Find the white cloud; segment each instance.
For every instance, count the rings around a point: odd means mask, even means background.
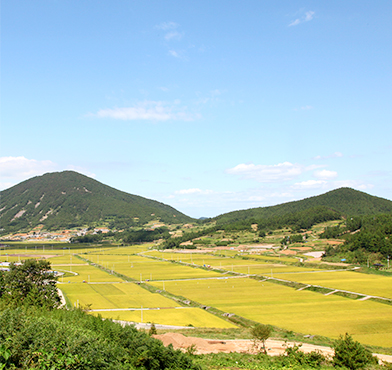
[[[314,17],[315,12],[313,11],[307,11],[302,17],[298,18],[293,21],[288,25],[289,27],[298,25],[301,23],[311,21]]]
[[[293,164],[289,162],[285,162],[275,165],[266,165],[244,164],[240,164],[231,169],[227,169],[226,172],[229,174],[238,175],[246,179],[253,179],[259,182],[265,182],[263,183],[286,181],[291,180],[296,177],[300,175],[304,170],[303,166],[297,164]]]
[[[305,13],[305,21],[309,21],[313,19],[315,12],[313,11],[309,11]]]
[[[183,34],[177,31],[172,31],[167,33],[166,33],[164,37],[166,41],[175,40],[181,40],[183,36]]]
[[[184,189],[175,191],[175,194],[180,195],[198,194],[202,194],[204,195],[211,194],[214,192],[211,190],[202,190],[198,188],[191,188],[189,189]]]
[[[69,165],[68,167],[67,165],[67,170],[71,170],[85,175],[89,177],[94,178],[96,177],[96,174],[91,172],[84,168],[79,166]]]
[[[333,152],[335,153],[326,156],[322,156],[318,155],[319,156],[314,157],[314,159],[319,160],[334,158],[339,158],[343,157],[343,154],[340,152]]]
[[[49,160],[42,160],[28,159],[22,156],[17,157],[0,157],[0,177],[3,179],[7,178],[12,179],[24,179],[43,174],[46,172],[55,170],[56,164]]]
[[[180,25],[174,22],[164,22],[157,25],[156,24],[155,28],[166,31],[166,30],[170,30],[175,29]]]
[[[123,120],[144,120],[157,121],[180,120],[190,121],[200,117],[196,115],[192,115],[185,112],[185,107],[181,112],[181,106],[180,108],[176,102],[173,106],[166,103],[158,101],[144,101],[146,102],[141,102],[132,107],[127,107],[108,109],[101,109],[95,114],[90,114],[87,116],[94,116],[100,118],[109,118]]]
[[[292,188],[297,190],[308,189],[317,189],[323,187],[325,184],[326,186],[326,181],[320,180],[306,180],[308,181],[299,182],[292,185]]]
[[[289,26],[293,26],[297,25],[301,23],[300,19],[297,19],[295,20],[289,24]]]
[[[363,191],[366,190],[372,189],[374,186],[373,184],[365,183],[360,182],[355,180],[340,180],[342,181],[337,181],[333,182],[334,187],[337,188],[344,187],[348,187]]]
[[[180,26],[180,25],[174,22],[164,22],[154,27],[160,30],[165,31],[164,38],[167,41],[177,40],[178,41],[182,39],[183,35],[183,33],[177,30]]]
[[[179,58],[180,58],[180,55],[177,51],[173,50],[169,50],[169,54],[174,57]]]
[[[337,177],[337,175],[338,175],[336,171],[331,171],[327,170],[323,169],[325,170],[316,171],[314,172],[314,176],[319,179],[324,180],[330,180]]]

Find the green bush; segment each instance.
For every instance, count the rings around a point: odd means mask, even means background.
[[[67,369],[106,369],[111,370],[146,369],[156,370],[171,369],[199,369],[187,355],[170,347],[165,348],[161,342],[136,329],[132,326],[123,327],[111,321],[89,315],[80,310],[54,310],[50,311],[34,308],[27,309],[23,307],[12,309],[3,307],[0,311],[0,367],[5,364],[7,369],[54,369],[58,370]]]
[[[373,357],[371,352],[365,348],[358,342],[353,340],[351,336],[346,333],[344,337],[340,336],[338,340],[334,341],[333,347],[335,352],[333,359],[333,365],[336,367],[345,367],[351,370],[359,369],[363,368],[368,365],[373,364],[377,364],[377,359]]]

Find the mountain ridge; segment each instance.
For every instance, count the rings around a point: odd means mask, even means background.
[[[321,206],[326,207],[343,215],[364,215],[384,213],[392,213],[392,201],[387,199],[375,196],[347,187],[335,189],[323,194],[298,200],[267,207],[260,207],[243,210],[233,211],[209,219],[218,223],[228,223],[246,220],[251,218],[258,219],[284,215],[291,213],[307,210],[316,207]]]
[[[124,192],[103,184],[94,179],[73,171],[58,172],[49,173],[29,179],[1,192],[0,221],[1,228],[5,231],[12,231],[24,228],[31,228],[42,224],[49,229],[79,227],[96,222],[106,223],[115,228],[120,228],[143,224],[156,218],[166,223],[180,223],[194,221],[191,217],[187,216],[170,206],[160,202]]]
[[[55,230],[79,227],[105,225],[111,229],[127,229],[133,226],[142,226],[151,220],[159,220],[168,224],[190,223],[196,220],[163,203],[121,191],[74,171],[51,172],[27,180],[0,192],[0,228],[2,234],[33,228],[42,225],[49,230]],[[342,215],[364,215],[384,213],[392,213],[392,201],[349,188],[339,188],[320,195],[267,207],[261,207],[229,212],[215,217],[198,221],[203,222],[216,221],[217,225],[229,224],[254,219],[265,219],[273,217],[277,218],[303,211],[310,212],[318,207],[327,208]]]

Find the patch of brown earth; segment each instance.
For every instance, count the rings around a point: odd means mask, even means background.
[[[331,245],[339,245],[344,243],[344,241],[337,241],[327,240],[326,242]]]
[[[278,252],[281,254],[288,255],[296,255],[296,251],[292,250],[286,250]]]
[[[292,249],[292,250],[301,251],[313,250],[312,249],[311,247],[295,247],[293,248]]]
[[[159,335],[153,335],[153,337],[162,341],[165,346],[171,345],[176,349],[186,351],[189,347],[194,346],[197,354],[216,353],[222,352],[227,353],[233,352],[248,353],[254,353],[258,352],[254,345],[253,341],[249,340],[213,340],[194,337],[187,337],[179,333],[166,333]],[[324,355],[331,358],[334,353],[333,349],[329,347],[315,345],[304,343],[285,342],[283,341],[268,339],[266,342],[266,346],[268,355],[273,356],[284,354],[286,348],[296,345],[300,345],[300,351],[307,353],[314,351],[319,351]],[[392,363],[392,356],[375,354],[380,360]]]

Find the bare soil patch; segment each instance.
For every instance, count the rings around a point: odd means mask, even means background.
[[[296,255],[297,253],[296,251],[292,250],[286,250],[278,252],[281,254],[288,255]]]
[[[293,247],[292,250],[303,251],[312,250],[312,248],[310,247]]]
[[[162,341],[165,346],[172,344],[175,349],[185,350],[193,345],[196,347],[196,354],[218,353],[221,352],[228,353],[233,352],[248,353],[253,354],[257,353],[252,340],[213,340],[194,337],[187,337],[179,333],[167,333],[159,335],[153,335],[153,337]],[[333,349],[329,347],[315,345],[304,343],[279,341],[279,340],[268,339],[266,342],[267,353],[271,356],[277,356],[283,354],[287,346],[291,347],[295,345],[300,345],[300,351],[307,353],[314,351],[318,351],[328,357],[332,357],[334,353]],[[386,362],[392,362],[392,356],[376,354],[379,359]]]

